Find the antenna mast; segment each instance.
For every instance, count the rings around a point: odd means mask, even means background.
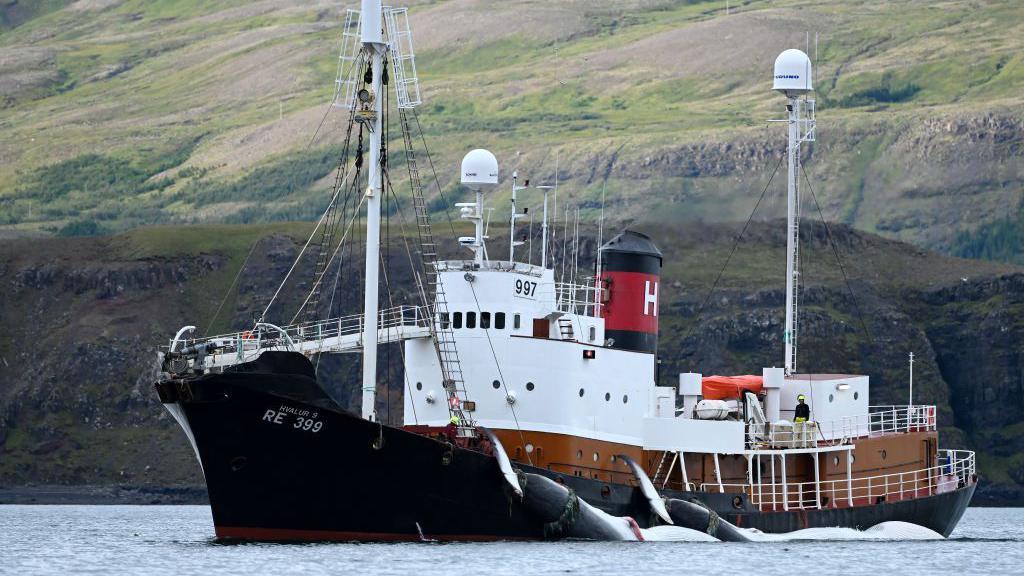
[[[784,52],[776,59],[774,71],[774,89],[783,93],[787,98],[788,119],[783,121],[788,125],[787,232],[786,298],[784,337],[784,368],[787,375],[792,374],[796,369],[798,333],[799,247],[800,198],[798,172],[800,164],[800,147],[803,142],[815,141],[815,101],[805,96],[812,90],[812,75],[810,59],[803,51],[791,49]]]
[[[524,186],[518,186],[518,173],[514,170],[512,178],[511,213],[510,220],[510,235],[509,262],[515,262],[514,253],[515,247],[522,245],[522,241],[517,242],[515,239],[515,225],[517,220],[524,216],[517,213],[516,199],[518,191],[528,188],[529,184],[529,180],[527,179]]]

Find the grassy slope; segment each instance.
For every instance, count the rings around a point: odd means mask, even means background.
[[[743,219],[782,143],[782,134],[762,122],[779,114],[781,101],[766,89],[773,54],[785,47],[803,46],[807,29],[820,31],[817,79],[821,136],[811,164],[827,215],[866,229],[932,246],[946,247],[958,231],[1000,218],[1021,194],[1015,143],[972,142],[973,151],[955,154],[959,125],[970,133],[987,130],[971,123],[989,115],[1021,121],[1021,88],[1024,84],[1024,12],[1016,2],[817,2],[805,0],[747,1],[726,16],[720,1],[506,3],[455,0],[414,5],[413,22],[426,103],[422,115],[445,185],[451,186],[451,168],[469,145],[492,147],[507,169],[528,170],[535,180],[552,178],[557,156],[560,177],[575,202],[597,199],[603,187],[625,216],[662,219]],[[308,218],[323,201],[328,157],[340,138],[341,113],[329,116],[317,142],[308,146],[330,98],[341,9],[337,2],[200,2],[196,0],[125,0],[47,13],[0,35],[9,63],[0,72],[17,76],[18,60],[54,71],[51,79],[33,87],[6,91],[8,106],[0,125],[0,222],[21,229],[56,228],[70,220],[90,220],[111,231],[142,223]],[[69,161],[86,155],[111,181],[100,182]],[[244,178],[260,166],[269,166],[280,178]]]

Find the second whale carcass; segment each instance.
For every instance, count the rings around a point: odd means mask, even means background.
[[[520,472],[518,479],[523,491],[522,504],[536,519],[542,523],[544,536],[549,539],[572,538],[611,541],[639,541],[643,539],[639,526],[633,518],[612,516],[590,505],[576,495],[572,489],[541,475]]]

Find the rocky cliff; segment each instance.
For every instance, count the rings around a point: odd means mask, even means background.
[[[206,333],[242,327],[265,308],[311,228],[303,223],[262,227],[194,227],[141,229],[119,236],[84,239],[19,239],[0,242],[0,319],[0,486],[49,485],[116,485],[149,489],[201,485],[199,470],[181,432],[161,408],[152,391],[157,348],[184,324],[196,324]],[[938,404],[943,445],[978,449],[985,482],[977,502],[1024,502],[1024,428],[1024,357],[1024,270],[946,257],[840,226],[831,230],[842,265],[840,269],[823,226],[804,225],[802,325],[798,363],[803,370],[870,373],[873,404],[906,403],[907,353],[915,351],[915,402]],[[660,384],[673,386],[679,372],[742,373],[781,363],[783,236],[778,222],[755,222],[737,242],[737,225],[645,226],[664,252]],[[337,273],[337,289],[324,296],[320,310],[351,311],[361,302],[358,244]],[[398,350],[384,349],[378,410],[393,422],[401,418],[401,375]],[[356,407],[358,358],[324,359],[329,390],[341,404]],[[309,285],[312,263],[306,257],[267,314],[272,321],[288,322]],[[409,301],[408,257],[401,236],[388,243],[391,296],[398,302]],[[581,239],[581,267],[589,268],[596,239],[588,234]]]

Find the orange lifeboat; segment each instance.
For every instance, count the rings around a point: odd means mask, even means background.
[[[702,395],[705,400],[719,400],[740,398],[744,392],[761,393],[763,389],[763,376],[750,375],[728,376],[713,375],[702,378]]]

